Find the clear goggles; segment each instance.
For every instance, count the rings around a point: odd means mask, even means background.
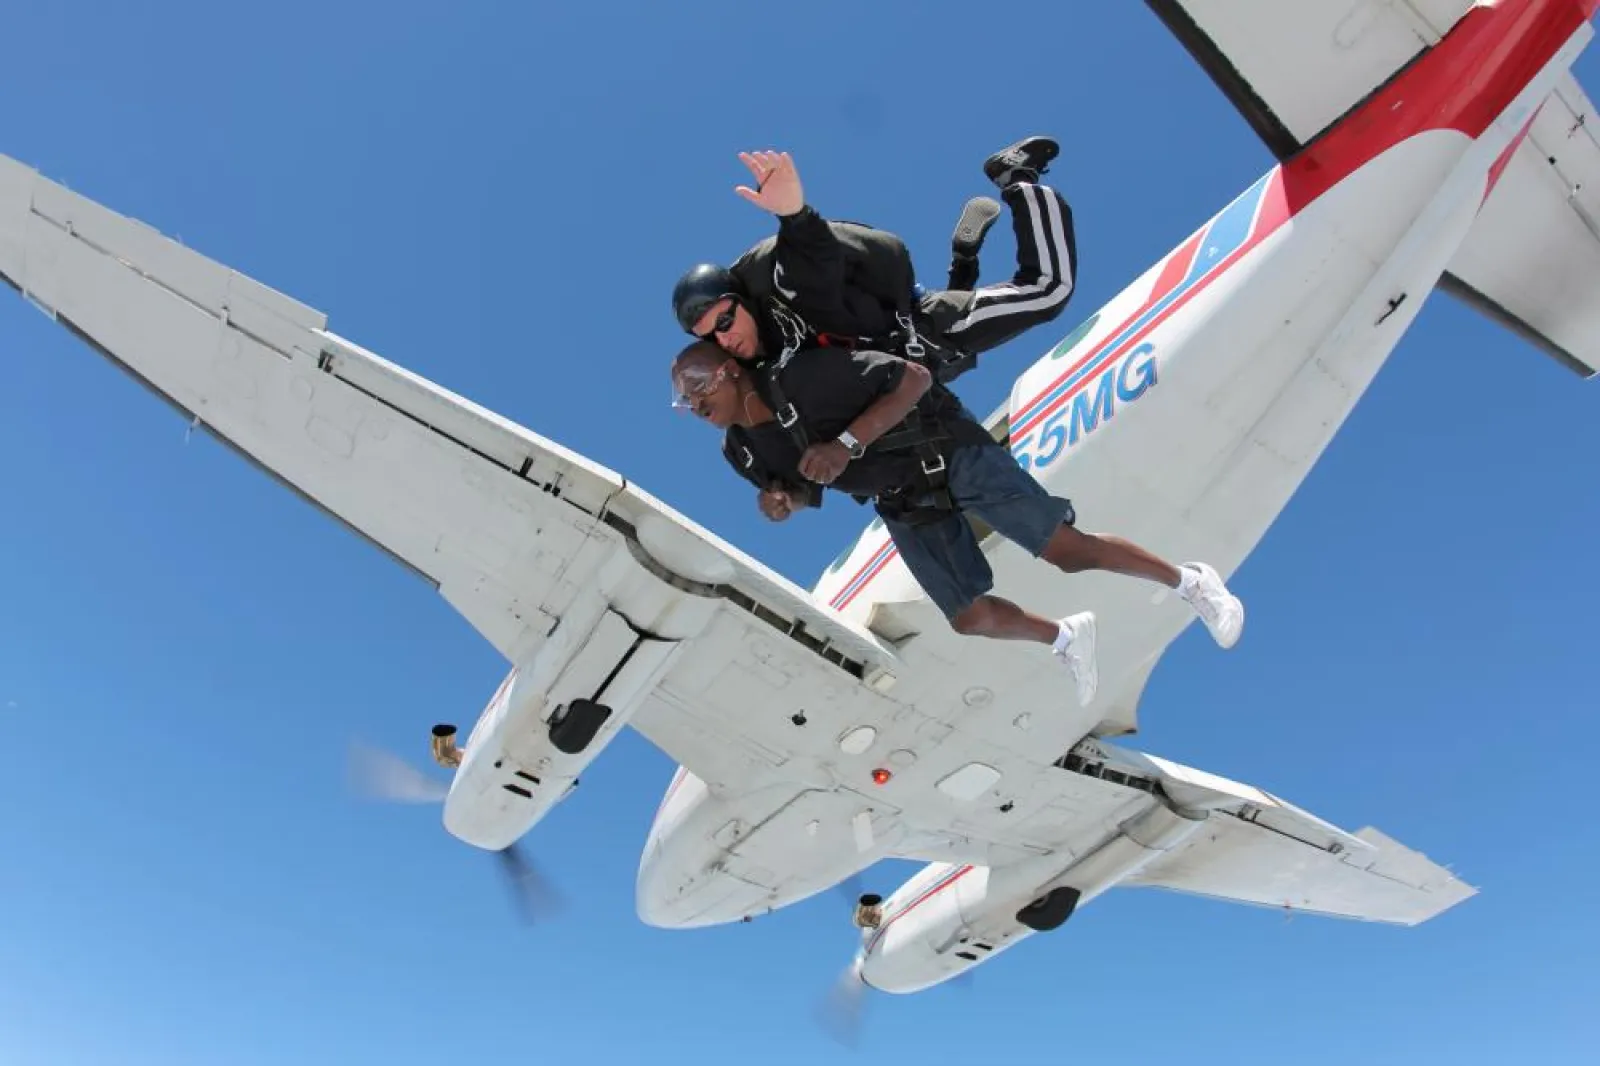
[[[682,412],[692,413],[696,402],[720,386],[727,376],[727,363],[725,361],[714,368],[702,365],[691,365],[680,368],[673,376],[671,407]]]

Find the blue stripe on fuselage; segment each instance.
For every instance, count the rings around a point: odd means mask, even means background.
[[[1011,420],[1018,431],[1026,433],[1033,428],[1029,423],[1040,409],[1051,404],[1085,378],[1099,372],[1120,347],[1153,319],[1195,285],[1209,270],[1243,245],[1248,238],[1263,194],[1274,174],[1270,170],[1213,219],[1184,279],[1163,297],[1149,304],[1118,332],[1102,344],[1091,359],[1063,380],[1026,404]]]

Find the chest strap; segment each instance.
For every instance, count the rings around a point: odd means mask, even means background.
[[[916,482],[894,492],[880,494],[880,501],[916,497],[941,512],[954,510],[956,505],[947,488],[948,472],[945,446],[954,439],[932,407],[938,399],[931,393],[925,395],[907,415],[870,446],[872,450],[913,452],[919,461],[919,476]],[[788,432],[802,455],[811,443],[803,419],[783,389],[780,378],[787,360],[781,360],[766,367],[765,379],[777,421]],[[753,458],[746,449],[747,465],[753,465]]]

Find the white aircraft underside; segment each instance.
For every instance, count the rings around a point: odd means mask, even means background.
[[[1475,892],[1438,865],[1371,828],[1350,834],[1264,791],[1111,744],[1134,730],[1144,680],[1193,615],[1155,586],[1109,575],[1064,576],[1005,542],[985,541],[999,590],[1027,588],[1029,605],[1058,616],[1088,607],[1099,615],[1101,691],[1091,707],[1076,706],[1067,672],[1041,646],[957,637],[911,581],[874,522],[807,592],[611,472],[328,331],[325,316],[3,158],[0,162],[0,274],[48,313],[212,432],[426,580],[507,658],[511,670],[459,750],[441,730],[435,751],[457,767],[442,818],[448,831],[477,848],[503,850],[532,828],[625,725],[680,762],[640,859],[638,915],[654,925],[686,927],[743,920],[812,896],[887,856],[930,863],[878,907],[864,906],[859,978],[883,991],[914,992],[982,963],[1115,885],[1144,885],[1355,919],[1410,924],[1431,918]],[[1600,363],[1600,150],[1581,118],[1591,106],[1566,69],[1590,37],[1590,2],[1514,0],[1470,12],[1460,0],[1388,4],[1270,0],[1151,1],[1284,161],[1024,371],[991,427],[1042,482],[1074,500],[1085,528],[1118,532],[1170,557],[1207,559],[1227,577],[1266,533],[1438,283],[1588,376]],[[1472,90],[1446,86],[1451,63],[1489,72]]]

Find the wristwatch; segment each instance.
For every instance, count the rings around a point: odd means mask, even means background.
[[[865,446],[847,429],[835,439],[847,448],[852,458],[859,458],[863,456],[866,450]]]

